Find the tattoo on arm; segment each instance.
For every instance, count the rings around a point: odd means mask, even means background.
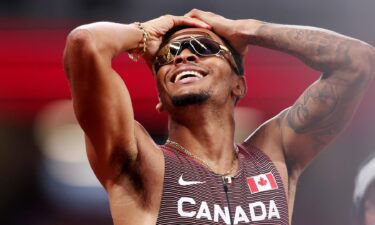
[[[323,29],[310,27],[269,24],[266,23],[259,28],[257,35],[252,42],[257,45],[283,51],[296,56],[313,68],[323,72],[321,79],[308,88],[305,92],[289,110],[285,118],[288,125],[296,134],[309,134],[313,140],[316,149],[319,149],[326,144],[335,136],[340,132],[354,111],[352,109],[354,100],[360,101],[358,97],[362,95],[372,76],[368,76],[371,72],[364,70],[356,70],[356,66],[361,65],[360,60],[355,53],[356,49],[365,46],[358,41],[348,37]]]
[[[304,133],[307,131],[312,129],[316,123],[320,121],[324,117],[329,116],[334,110],[337,104],[338,98],[334,92],[333,87],[328,84],[324,84],[317,88],[313,86],[308,89],[301,98],[290,110],[288,116],[288,123],[293,130],[297,133]],[[314,106],[319,106],[315,108]]]
[[[299,58],[313,68],[323,71],[329,71],[342,66],[347,67],[352,66],[352,60],[350,56],[350,52],[357,43],[354,39],[351,39],[342,35],[326,30],[318,28],[297,26],[291,26],[272,24],[264,24],[259,28],[257,36],[252,41],[253,44],[286,52]]]
[[[340,76],[334,76],[334,78],[328,79],[323,75],[320,81],[317,82],[308,88],[305,92],[289,110],[286,118],[288,126],[297,134],[309,134],[312,138],[314,142],[314,149],[320,149],[324,146],[335,136],[341,131],[351,117],[352,113],[353,112],[346,110],[354,105],[348,106],[351,104],[361,96],[369,83],[369,76],[362,74],[356,76],[356,79],[351,79],[343,74]]]
[[[294,171],[300,172],[315,155],[335,137],[341,132],[352,116],[370,82],[374,78],[375,68],[375,51],[373,47],[362,42],[331,31],[312,27],[294,26],[265,23],[256,31],[256,35],[251,37],[250,43],[264,47],[282,51],[297,57],[311,67],[322,72],[321,78],[309,87],[299,98],[294,105],[279,114],[277,122],[281,132],[281,139],[289,172]]]

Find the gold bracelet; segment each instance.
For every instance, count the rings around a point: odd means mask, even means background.
[[[143,42],[138,46],[136,50],[133,50],[129,51],[128,55],[130,59],[136,62],[146,53],[147,47],[147,42],[148,34],[144,27],[143,26],[140,22],[136,22],[134,23],[143,33]]]

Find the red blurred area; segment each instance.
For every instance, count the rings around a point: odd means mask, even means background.
[[[38,111],[51,100],[70,98],[69,87],[64,74],[62,59],[66,36],[70,33],[68,29],[34,29],[24,30],[11,29],[0,31],[0,103],[1,119],[24,120],[32,120]],[[297,59],[286,54],[271,50],[252,46],[246,59],[246,74],[248,86],[248,94],[239,105],[252,107],[262,111],[265,117],[268,118],[274,115],[284,108],[292,104],[295,100],[306,87],[319,77],[319,73],[309,68]],[[144,62],[135,63],[130,61],[127,56],[121,55],[113,64],[116,70],[122,75],[131,93],[136,119],[142,123],[146,128],[156,132],[166,130],[166,115],[159,114],[154,110],[157,102],[157,93],[152,75]],[[375,89],[373,84],[370,91],[360,109],[360,116],[357,115],[355,120],[361,124],[361,118],[369,118],[375,111],[369,97],[375,93]]]

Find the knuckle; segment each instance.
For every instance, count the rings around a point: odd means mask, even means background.
[[[195,8],[191,10],[191,13],[196,14],[200,13],[200,10]]]
[[[206,12],[210,15],[216,15],[212,12]]]
[[[169,14],[165,14],[167,15],[162,16],[163,18],[168,19],[172,19],[173,17],[173,16]]]

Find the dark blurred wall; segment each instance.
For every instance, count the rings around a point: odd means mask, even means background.
[[[72,0],[68,1],[46,0],[2,0],[0,3],[0,18],[34,18],[51,20],[72,19],[94,20],[141,21],[149,19],[165,14],[173,14],[180,15],[185,13],[193,8],[197,8],[215,12],[230,18],[256,18],[262,20],[279,23],[300,24],[324,27],[369,41],[375,36],[375,31],[373,23],[374,19],[373,11],[375,8],[375,1],[371,0],[328,0],[302,1],[296,0],[282,1],[234,0],[230,1],[218,0],[208,0],[204,1],[196,0],[182,1],[160,0],[151,1],[147,0],[114,0],[110,1],[100,0]]]

